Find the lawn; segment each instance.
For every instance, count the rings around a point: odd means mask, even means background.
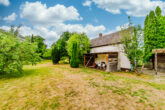
[[[52,65],[50,61],[44,61],[44,62],[35,66],[24,66],[24,70],[23,74],[15,76],[0,76],[0,109],[5,110],[11,109],[12,110],[65,110],[116,110],[122,109],[127,110],[135,110],[133,109],[142,110],[148,110],[152,109],[156,110],[160,110],[165,108],[165,78],[156,78],[152,76],[142,75],[137,75],[133,73],[118,72],[114,73],[108,73],[101,71],[82,67],[76,69],[70,68],[69,64],[62,64]]]

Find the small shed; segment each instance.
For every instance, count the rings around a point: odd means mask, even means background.
[[[153,53],[155,57],[155,62],[154,60],[155,64],[155,73],[157,76],[158,71],[165,71],[165,49],[153,49],[152,52]]]

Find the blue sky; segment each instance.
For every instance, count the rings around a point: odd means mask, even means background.
[[[14,24],[16,26],[20,24],[24,24],[23,25],[20,30],[20,34],[25,36],[34,34],[35,35],[41,35],[47,40],[45,41],[49,46],[58,39],[62,32],[66,31],[75,32],[85,32],[89,38],[93,38],[98,37],[98,34],[101,33],[105,34],[120,30],[121,25],[127,24],[128,20],[127,21],[128,16],[131,16],[132,21],[135,25],[139,24],[143,26],[144,19],[150,10],[154,10],[158,4],[164,11],[165,9],[165,1],[161,0],[39,0],[0,0],[0,11],[1,9],[0,18],[0,28],[2,29],[9,30],[11,24]]]

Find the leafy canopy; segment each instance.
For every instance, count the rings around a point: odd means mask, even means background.
[[[22,72],[22,68],[24,64],[29,64],[30,62],[33,66],[37,62],[41,60],[39,56],[36,52],[37,47],[35,43],[33,45],[30,41],[29,43],[29,39],[26,39],[22,41],[16,37],[6,32],[7,33],[0,33],[0,74],[11,73],[15,72],[16,70],[21,73]]]
[[[68,32],[64,32],[57,41],[58,42],[55,42],[52,46],[52,60],[54,64],[58,63],[62,57],[67,57],[70,55],[68,55],[66,47],[67,43],[67,42],[72,34],[73,33]]]
[[[37,48],[36,52],[41,54],[40,55],[43,59],[43,55],[46,50],[46,46],[47,47],[45,43],[44,42],[45,39],[43,37],[39,36],[32,36],[31,38],[31,42],[36,43],[38,48]]]
[[[76,41],[79,52],[79,58],[81,62],[83,59],[83,54],[89,52],[90,50],[90,41],[88,37],[87,37],[85,33],[80,34],[76,33],[74,33],[70,38],[67,43],[67,51],[70,57],[71,56],[72,56],[73,43],[75,43]]]
[[[159,6],[158,6],[155,11],[154,13],[154,11],[150,11],[150,13],[146,16],[144,24],[144,46],[145,50],[144,61],[145,62],[152,58],[152,49],[154,49],[165,48],[165,30],[164,32],[165,28],[165,16],[162,16],[161,12],[162,12]]]
[[[142,43],[141,39],[142,35],[142,31],[140,26],[132,26],[132,21],[131,23],[130,17],[128,17],[129,23],[129,27],[122,27],[121,34],[124,37],[121,40],[123,44],[124,50],[128,58],[132,65],[134,70],[136,70],[137,66],[139,62],[142,58],[141,55],[143,54],[142,47]]]

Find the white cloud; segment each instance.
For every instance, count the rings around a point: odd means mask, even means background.
[[[97,37],[100,32],[104,32],[105,31],[105,27],[102,25],[98,26],[94,26],[90,24],[85,25],[87,26],[83,26],[80,24],[68,24],[60,23],[54,27],[46,28],[48,27],[40,26],[32,26],[34,27],[23,26],[21,27],[19,33],[24,36],[30,35],[31,37],[32,33],[34,35],[39,35],[46,39],[46,44],[50,47],[52,43],[56,41],[62,33],[63,32],[67,31],[72,32],[76,32],[80,33],[84,32],[86,33],[88,37],[92,38]],[[10,27],[8,26],[1,26],[0,29],[3,29],[8,31],[9,29],[10,31]]]
[[[155,6],[159,6],[161,7],[163,12],[165,13],[165,2],[163,1],[158,1],[160,0],[155,1],[147,0],[92,0],[92,2],[93,2],[100,8],[104,9],[109,12],[115,14],[120,14],[121,12],[121,10],[125,10],[125,11],[127,15],[131,15],[137,17],[143,17],[151,10],[153,10],[157,7]]]
[[[57,29],[54,29],[60,32],[68,31],[71,32],[76,32],[80,33],[85,32],[86,33],[88,37],[92,38],[97,37],[100,32],[104,32],[106,28],[102,25],[98,26],[94,26],[90,24],[88,24],[84,26],[80,24],[60,24],[56,27],[55,28]]]
[[[66,7],[63,5],[58,4],[52,7],[47,7],[47,5],[45,4],[40,3],[42,2],[27,2],[21,6],[21,15],[20,13],[21,18],[23,18],[27,19],[32,23],[38,25],[54,25],[55,23],[62,22],[69,20],[82,20],[82,16],[81,18],[77,10],[77,9],[72,6],[68,7]]]
[[[10,4],[9,0],[0,0],[0,4],[5,6],[9,6]]]
[[[83,6],[91,7],[91,4],[92,2],[88,0],[86,0],[83,4]]]
[[[0,29],[2,29],[8,31],[10,30],[10,27],[8,26],[1,26]]]
[[[8,16],[3,18],[3,20],[7,22],[11,22],[15,20],[17,16],[15,13],[12,13],[12,14]]]
[[[64,5],[60,5],[58,4],[52,7],[47,7],[46,4],[42,4],[41,2],[26,2],[25,4],[21,5],[20,10],[21,8],[21,15],[20,13],[21,18],[29,20],[32,26],[30,27],[25,26],[21,27],[20,32],[20,34],[24,35],[30,35],[34,34],[35,35],[39,35],[45,38],[48,45],[49,46],[58,39],[61,34],[66,31],[72,32],[76,32],[80,33],[85,32],[90,38],[97,37],[98,35],[98,33],[103,32],[105,31],[105,27],[103,25],[95,26],[88,24],[84,26],[80,24],[65,24],[65,21],[72,20],[82,20],[82,18],[78,12],[77,9],[72,6],[66,7]]]

